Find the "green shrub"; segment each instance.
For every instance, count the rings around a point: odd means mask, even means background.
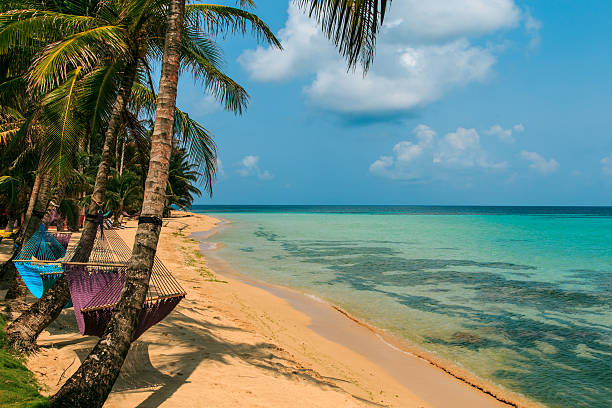
[[[31,408],[48,406],[47,399],[39,394],[40,387],[36,381],[33,374],[29,371],[23,363],[23,357],[16,355],[7,345],[4,332],[4,327],[6,323],[5,317],[0,314],[0,407],[27,407]]]

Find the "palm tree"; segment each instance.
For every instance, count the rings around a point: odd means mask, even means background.
[[[24,205],[26,194],[27,196],[27,185],[25,179],[19,175],[6,175],[4,176],[0,176],[0,202],[7,210],[8,220],[6,228],[6,233],[12,233],[13,229],[20,207]]]
[[[177,148],[173,148],[170,160],[168,180],[166,191],[166,199],[164,211],[164,216],[168,216],[173,205],[182,210],[190,209],[194,199],[194,195],[200,196],[201,192],[195,185],[200,175],[197,170],[197,165],[189,162],[187,152],[183,149]]]
[[[112,169],[110,178],[107,185],[107,197],[105,211],[111,211],[115,223],[117,223],[124,210],[132,211],[140,206],[142,202],[142,189],[139,181],[139,177],[134,173],[128,170],[125,171],[120,174],[118,170]]]
[[[98,113],[92,119],[90,128],[95,128],[102,118],[108,118],[102,153],[90,206],[87,212],[86,224],[72,260],[87,260],[95,237],[95,215],[104,202],[105,185],[112,160],[111,151],[120,119],[130,97],[134,95],[134,84],[149,82],[151,59],[162,55],[167,10],[162,0],[117,0],[97,3],[97,14],[84,16],[43,10],[11,12],[0,15],[0,54],[4,40],[10,45],[16,31],[28,33],[38,39],[37,28],[52,21],[56,25],[69,27],[72,33],[65,38],[49,45],[37,58],[28,75],[32,87],[45,89],[56,84],[59,78],[66,81],[73,80],[72,90],[78,89],[76,83],[80,77],[85,101],[95,101],[88,110]],[[278,42],[266,25],[254,15],[235,8],[219,6],[201,7],[196,7],[185,22],[187,28],[182,32],[183,40],[177,61],[202,81],[204,85],[228,110],[241,113],[248,99],[248,93],[219,69],[220,53],[214,42],[203,32],[202,18],[209,24],[216,23],[222,31],[246,32],[248,23],[256,34],[273,42]],[[6,329],[7,336],[15,348],[31,349],[39,332],[58,316],[69,297],[66,280],[60,277],[51,289]],[[204,175],[208,191],[214,177],[215,156],[214,143],[205,129],[187,121],[179,134],[184,144],[206,164]],[[71,126],[61,127],[61,132],[51,133],[56,159],[64,145],[74,145],[76,141],[70,134]],[[97,103],[109,99],[114,94],[114,104]],[[66,3],[83,2],[89,5],[89,0],[71,0]],[[73,124],[62,117],[60,123]],[[26,34],[22,42],[26,45],[29,41]],[[107,41],[109,49],[100,48]],[[23,30],[28,24],[32,25],[31,30]],[[3,18],[8,21],[2,31]],[[96,50],[105,58],[97,58]],[[88,7],[76,7],[78,12]]]
[[[128,263],[126,285],[104,335],[77,371],[51,400],[53,406],[101,407],[115,382],[131,344],[132,335],[145,298],[161,227],[171,150],[181,52],[186,44],[181,41],[184,36],[185,16],[185,0],[169,0],[164,48],[156,109],[155,123],[151,141],[151,150],[142,208],[131,259]],[[191,13],[199,13],[201,17],[195,16],[196,24],[202,18],[207,25],[222,30],[245,31],[245,19],[239,17],[251,14],[244,11],[223,6],[209,5],[191,6]],[[263,34],[270,43],[280,47],[278,41],[260,19],[250,18],[257,33]],[[206,168],[214,175],[215,162],[211,156]],[[213,178],[206,178],[206,185],[210,192]]]
[[[141,215],[131,259],[128,265],[124,290],[103,336],[77,371],[51,400],[54,406],[102,406],[116,379],[131,344],[131,340],[146,293],[160,232],[172,144],[172,132],[178,81],[181,41],[186,0],[170,0],[164,52],[149,166]],[[366,71],[373,57],[376,34],[383,17],[387,1],[348,0],[304,1],[298,4],[310,5],[310,13],[322,23],[324,31],[338,46],[342,54],[346,56],[350,66],[360,61]],[[378,9],[382,2],[382,14]]]

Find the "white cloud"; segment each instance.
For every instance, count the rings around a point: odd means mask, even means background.
[[[369,171],[374,174],[383,175],[387,172],[392,165],[393,165],[394,161],[393,157],[389,156],[380,156],[380,158],[372,163],[369,168]]]
[[[393,179],[419,180],[424,170],[432,171],[436,168],[445,170],[466,168],[501,169],[508,167],[506,162],[492,162],[487,159],[487,154],[480,145],[480,138],[475,129],[458,128],[455,132],[448,133],[436,143],[437,132],[425,125],[419,125],[412,131],[417,140],[401,141],[394,145],[393,150],[394,156],[381,156],[369,166],[369,171],[373,174]]]
[[[418,138],[421,145],[426,147],[431,146],[437,133],[434,130],[427,126],[422,124],[420,124],[412,131]]]
[[[393,150],[395,157],[389,156],[381,156],[369,166],[369,171],[373,174],[394,179],[417,179],[419,174],[417,169],[411,163],[421,157],[425,151],[431,148],[437,133],[428,126],[420,124],[412,132],[418,141],[401,141],[394,145]]]
[[[263,180],[269,180],[273,179],[273,175],[267,170],[263,170],[265,171],[258,173],[258,177]]]
[[[244,176],[246,176],[253,172],[257,168],[257,164],[259,160],[258,156],[257,156],[250,155],[246,156],[242,159],[241,164],[243,168],[239,170],[240,174]]]
[[[507,166],[506,162],[492,163],[488,161],[487,156],[480,144],[480,137],[475,129],[467,129],[459,127],[455,132],[449,133],[438,143],[438,150],[434,153],[433,162],[446,167],[469,168],[475,167],[488,168],[503,168]]]
[[[497,136],[501,140],[507,143],[514,143],[515,139],[513,135],[513,131],[514,132],[520,133],[525,131],[524,125],[520,124],[515,124],[512,128],[508,129],[504,129],[501,125],[497,124],[484,132],[487,134]]]
[[[217,159],[216,162],[216,173],[218,177],[223,177],[225,174],[222,161],[219,159]]]
[[[533,170],[537,171],[543,174],[549,174],[557,171],[560,166],[558,162],[554,158],[546,159],[538,153],[534,152],[525,151],[521,151],[520,156],[524,159],[530,162],[529,168]]]
[[[451,89],[470,82],[486,80],[491,73],[491,68],[495,62],[495,57],[486,49],[471,46],[467,40],[458,40],[447,44],[400,48],[379,45],[376,66],[364,77],[359,70],[347,73],[344,61],[338,60],[331,62],[317,71],[314,81],[305,88],[305,93],[313,104],[335,111],[347,113],[376,113],[412,109],[437,100]]]
[[[513,0],[405,0],[392,3],[388,21],[385,25],[388,31],[395,31],[398,36],[414,40],[423,40],[436,41],[452,39],[458,37],[475,36],[494,32],[500,29],[516,27],[521,20],[521,13]]]
[[[403,161],[410,161],[420,156],[423,152],[423,147],[417,144],[415,144],[409,141],[401,141],[394,146],[393,151],[396,155],[398,160]]]
[[[289,16],[284,28],[278,32],[285,51],[262,47],[246,51],[240,56],[239,61],[253,79],[264,81],[281,81],[314,73],[314,80],[303,89],[311,103],[332,111],[348,113],[379,113],[409,110],[435,101],[453,89],[474,82],[481,82],[490,78],[496,59],[496,47],[484,48],[472,45],[468,38],[516,27],[523,21],[527,30],[534,30],[537,21],[527,13],[522,13],[513,0],[404,0],[393,2],[378,40],[375,63],[365,78],[359,70],[347,73],[346,64],[329,41],[322,34],[316,23],[291,3],[288,12]]]
[[[329,61],[335,59],[337,54],[332,45],[322,34],[315,20],[310,18],[295,6],[291,4],[288,11],[289,16],[284,28],[279,31],[277,36],[283,45],[283,50],[270,47],[259,47],[254,50],[247,50],[240,55],[238,61],[249,73],[252,79],[263,81],[284,81],[311,72],[316,69],[320,61]]]
[[[254,155],[247,155],[242,159],[240,163],[240,167],[238,170],[238,174],[244,177],[252,176],[256,176],[260,179],[265,180],[269,180],[273,178],[273,175],[267,170],[261,170],[259,166],[259,157]]]
[[[222,110],[222,107],[218,100],[213,96],[208,94],[201,99],[196,108],[198,113],[203,114],[209,114],[217,112]]]
[[[537,48],[541,42],[541,37],[539,33],[542,26],[541,22],[533,17],[528,10],[524,12],[524,22],[525,29],[531,38],[531,39],[528,45],[528,49],[532,50]]]
[[[605,177],[612,177],[612,154],[608,156],[601,159],[600,164],[601,162],[601,170]]]

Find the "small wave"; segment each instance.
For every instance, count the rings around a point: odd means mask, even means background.
[[[215,242],[200,242],[200,248],[203,250],[216,250],[219,246],[219,244]]]

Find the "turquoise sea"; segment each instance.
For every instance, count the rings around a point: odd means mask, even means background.
[[[230,220],[232,225],[209,239],[225,244],[216,254],[228,261],[237,272],[265,281],[295,288],[330,301],[368,322],[430,352],[462,366],[483,378],[553,407],[612,407],[612,208],[530,207],[281,206],[196,206],[193,210]]]

